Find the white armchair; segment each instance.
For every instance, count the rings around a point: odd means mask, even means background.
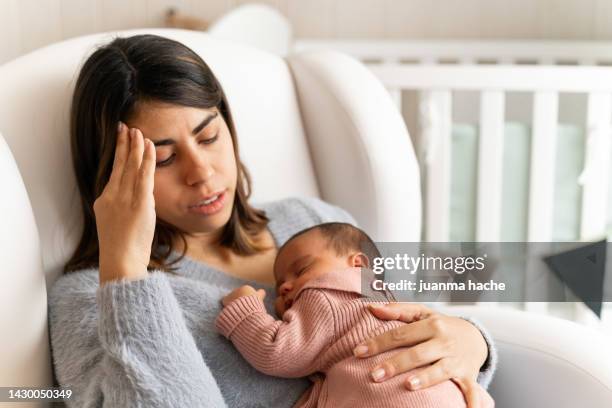
[[[384,88],[367,69],[351,58],[332,52],[316,52],[292,55],[284,59],[269,53],[211,38],[203,33],[175,30],[138,30],[118,33],[128,36],[145,32],[163,35],[181,41],[197,52],[207,61],[222,83],[234,116],[242,156],[254,179],[254,200],[261,201],[296,195],[318,196],[350,211],[364,228],[380,241],[416,241],[420,239],[421,217],[421,194],[417,162],[403,121]],[[0,138],[0,177],[4,199],[0,203],[0,251],[3,267],[0,273],[0,362],[0,386],[42,386],[51,384],[50,359],[47,338],[45,277],[47,288],[56,279],[77,241],[80,231],[78,196],[70,162],[68,120],[71,93],[79,66],[96,45],[108,41],[112,35],[100,34],[73,39],[43,48],[0,67],[0,130],[6,140],[6,146]],[[523,324],[526,314],[517,312],[490,326],[493,336],[528,346],[512,348],[500,347],[500,370],[492,388],[499,407],[541,407],[531,401],[546,401],[551,388],[541,385],[556,379],[544,378],[550,372],[575,377],[574,387],[557,389],[558,407],[574,407],[576,401],[587,401],[590,407],[610,406],[606,396],[612,394],[612,379],[602,368],[602,361],[610,361],[610,350],[585,347],[566,356],[563,348],[535,349],[528,345],[541,340],[545,345],[550,339],[537,331],[507,332],[505,328]],[[530,373],[532,381],[519,380],[522,372]],[[537,325],[550,323],[546,318],[539,318]],[[484,315],[486,325],[496,320]],[[524,361],[525,367],[519,367],[512,361]],[[474,309],[469,313],[479,315],[483,310]],[[586,345],[591,338],[578,337]],[[559,366],[559,359],[572,362]]]

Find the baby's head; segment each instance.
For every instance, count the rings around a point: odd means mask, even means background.
[[[358,228],[346,223],[334,223],[321,224],[302,231],[294,235],[279,249],[274,266],[274,272],[277,292],[276,311],[280,315],[292,305],[295,297],[304,284],[309,281],[333,270],[352,267],[369,267],[373,258],[380,256],[375,244],[367,234]]]

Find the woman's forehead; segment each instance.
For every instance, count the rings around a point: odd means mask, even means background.
[[[165,117],[172,116],[181,117],[200,116],[213,113],[219,110],[215,107],[207,108],[193,107],[169,103],[164,101],[152,100],[138,101],[134,106],[133,112],[130,116],[130,120],[138,121],[144,118],[150,119],[154,119],[158,117]]]
[[[202,108],[190,107],[162,102],[154,101],[140,102],[135,107],[134,112],[127,121],[128,127],[136,127],[153,135],[177,129],[192,131],[207,118],[211,118],[219,114],[217,108]]]

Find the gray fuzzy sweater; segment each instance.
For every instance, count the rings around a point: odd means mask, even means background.
[[[141,280],[111,282],[100,288],[97,268],[65,274],[55,283],[49,294],[49,317],[52,352],[55,372],[59,385],[72,389],[73,395],[67,404],[71,407],[291,407],[310,384],[307,379],[284,379],[267,376],[253,369],[225,338],[215,331],[214,322],[221,309],[219,300],[237,286],[255,283],[235,278],[209,266],[186,257],[180,262],[177,276],[158,271]],[[270,219],[269,229],[278,247],[293,234],[312,225],[330,221],[355,222],[345,211],[316,199],[287,199],[260,206]],[[486,387],[490,381],[496,364],[496,354],[489,335],[475,322],[489,344],[489,358],[478,381]],[[268,288],[268,308],[272,311],[273,291]]]

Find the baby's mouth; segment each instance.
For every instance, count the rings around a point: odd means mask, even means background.
[[[291,307],[293,303],[292,299],[286,299],[284,302],[285,310],[287,310]]]

